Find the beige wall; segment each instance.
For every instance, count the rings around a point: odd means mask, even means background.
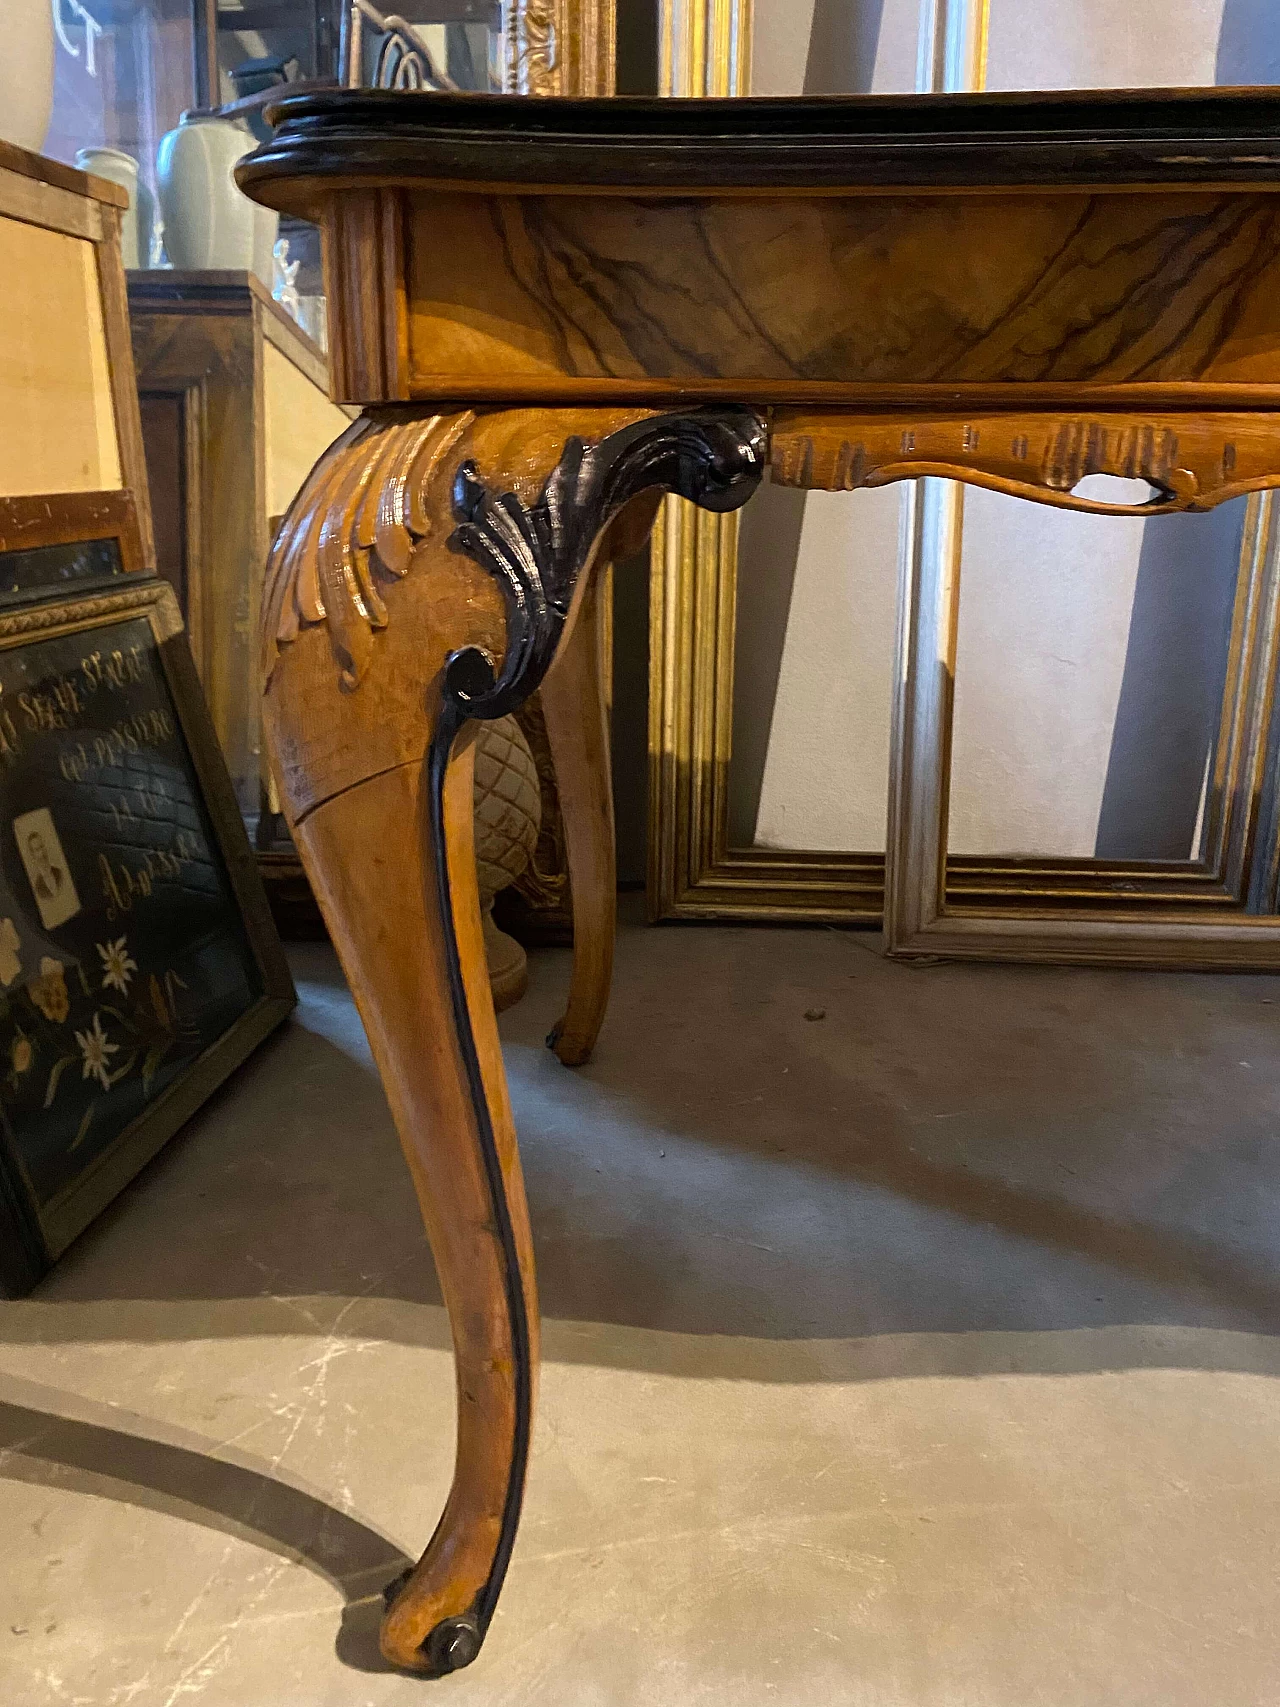
[[[971,490],[966,498],[949,845],[957,852],[1186,857],[1192,848],[1205,756],[1213,734],[1240,525],[1238,506],[1211,517],[1120,521],[1056,512]],[[734,840],[803,848],[866,849],[883,846],[900,498],[893,492],[809,496],[773,491],[756,500],[744,519],[739,612],[739,676],[732,783]],[[991,0],[988,88],[1122,86],[1280,80],[1280,5],[1268,0],[1206,0]],[[919,0],[756,0],[755,87],[761,93],[910,89],[916,72]]]

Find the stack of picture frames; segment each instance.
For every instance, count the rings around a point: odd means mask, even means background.
[[[737,845],[730,836],[740,518],[708,515],[668,498],[653,537],[651,570],[648,895],[651,918],[879,925],[889,954],[906,959],[948,958],[1233,970],[1280,968],[1280,724],[1274,697],[1280,662],[1280,505],[1270,492],[1238,501],[1238,552],[1225,602],[1223,669],[1189,858],[1027,857],[958,853],[948,845],[966,488],[930,478],[904,488],[898,568],[898,634],[893,665],[887,832],[884,846],[846,853]],[[685,96],[746,94],[751,88],[752,0],[662,0],[662,92]],[[988,40],[983,0],[922,0],[917,87],[926,92],[983,88]]]
[[[26,1293],[68,1245],[292,1009],[294,993],[216,737],[201,693],[171,586],[156,576],[119,243],[121,191],[52,162],[0,143],[0,402],[7,424],[0,442],[0,1291]]]

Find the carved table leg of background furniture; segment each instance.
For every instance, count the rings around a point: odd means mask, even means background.
[[[672,490],[714,509],[736,508],[758,484],[766,453],[764,425],[746,410],[717,409],[667,415],[635,410],[410,412],[387,409],[365,415],[316,467],[282,526],[269,566],[264,601],[265,718],[289,823],[362,1014],[420,1200],[453,1330],[459,1391],[455,1479],[443,1516],[419,1565],[391,1591],[382,1637],[387,1657],[418,1670],[452,1670],[474,1658],[494,1610],[517,1527],[528,1448],[537,1348],[537,1314],[527,1211],[484,957],[474,864],[470,738],[475,720],[507,714],[541,683],[563,642],[562,676],[549,678],[562,732],[585,775],[602,758],[603,735],[593,727],[569,734],[569,707],[592,686],[590,659],[573,647],[601,537],[614,517],[652,521],[651,491]],[[576,976],[561,1053],[585,1053],[599,1024],[608,966]],[[574,874],[596,867],[582,888],[603,908],[611,834],[577,829]]]
[[[604,1018],[611,982],[617,910],[616,847],[606,686],[602,673],[603,651],[599,620],[600,576],[591,576],[584,591],[582,611],[541,687],[541,701],[556,774],[568,855],[573,925],[573,972],[566,1010],[547,1041],[565,1066],[580,1066],[590,1058]],[[644,548],[662,497],[653,492],[634,499],[612,523],[597,553],[600,565],[627,557]]]
[[[573,973],[565,1012],[547,1040],[565,1066],[579,1066],[589,1059],[604,1019],[611,980],[616,919],[616,852],[607,712],[601,673],[601,651],[597,615],[599,578],[593,575],[584,591],[582,611],[541,688],[542,704],[559,793],[568,859],[573,930]]]

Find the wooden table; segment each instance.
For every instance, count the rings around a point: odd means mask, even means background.
[[[538,1333],[531,1243],[515,1137],[484,964],[472,850],[470,735],[541,685],[564,790],[581,940],[558,1052],[573,1062],[589,1053],[607,996],[611,847],[604,740],[589,616],[593,568],[640,545],[666,490],[718,511],[743,504],[764,474],[800,488],[849,489],[938,474],[1065,507],[1135,514],[1073,495],[1087,474],[1145,478],[1156,491],[1140,514],[1204,508],[1280,480],[1280,94],[1241,92],[700,102],[522,100],[346,92],[282,102],[274,139],[238,169],[249,194],[323,227],[335,396],[365,413],[314,469],[272,553],[263,600],[265,717],[291,826],[362,1012],[420,1198],[454,1332],[458,1387],[458,1460],[448,1504],[420,1564],[390,1589],[381,1638],[387,1657],[415,1670],[453,1670],[475,1657],[490,1622],[517,1528],[529,1443]]]

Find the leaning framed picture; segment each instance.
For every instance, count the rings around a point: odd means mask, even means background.
[[[14,1296],[28,1290],[64,1249],[293,1008],[293,988],[186,643],[176,598],[166,581],[129,571],[132,543],[102,519],[94,540],[0,538],[0,586],[28,594],[22,606],[0,606],[0,1288]]]

